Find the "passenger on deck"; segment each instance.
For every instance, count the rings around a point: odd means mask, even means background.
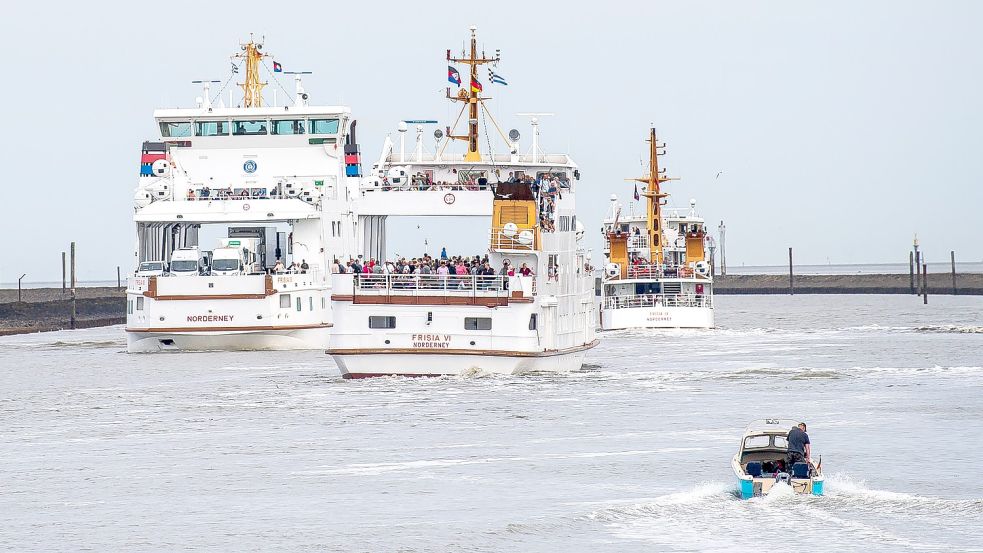
[[[277,274],[283,273],[284,269],[285,269],[283,263],[278,257],[273,268],[273,272]],[[332,272],[339,272],[336,270],[337,264],[337,259],[333,266],[336,269]]]
[[[307,273],[310,267],[309,266],[306,262],[307,261],[302,259],[302,262],[300,266],[300,272],[303,273]]]
[[[531,268],[527,266],[526,262],[522,264],[519,271],[522,277],[523,276],[531,276],[534,274]]]
[[[799,423],[797,426],[792,428],[787,434],[788,447],[786,468],[790,469],[797,462],[809,462],[811,454],[811,443],[808,435],[806,432],[806,423]]]

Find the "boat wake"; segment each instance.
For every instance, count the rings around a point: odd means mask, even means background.
[[[782,531],[761,533],[761,528],[780,529],[795,527],[804,533],[824,536],[826,550],[834,550],[836,542],[856,544],[860,540],[878,550],[890,551],[900,547],[918,550],[950,549],[953,538],[958,543],[973,536],[959,536],[955,529],[973,528],[983,511],[983,499],[951,499],[922,496],[868,488],[865,483],[844,475],[835,474],[827,477],[827,495],[821,496],[795,494],[789,486],[779,484],[767,495],[742,501],[735,485],[713,482],[705,482],[685,490],[629,503],[607,505],[585,516],[591,522],[603,524],[616,536],[660,544],[668,549],[728,549],[749,547],[759,550],[788,545],[788,536]]]

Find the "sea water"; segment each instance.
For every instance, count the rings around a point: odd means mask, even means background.
[[[633,331],[605,333],[581,372],[555,376],[342,380],[330,358],[318,352],[126,354],[121,326],[0,338],[0,548],[8,550],[117,551],[616,551],[963,551],[983,548],[983,297],[931,297],[928,307],[912,296],[717,296],[717,329],[708,331]],[[827,478],[824,498],[777,493],[740,501],[730,463],[746,422],[763,416],[804,419]]]

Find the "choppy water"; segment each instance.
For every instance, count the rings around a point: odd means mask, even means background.
[[[223,353],[126,355],[120,327],[0,338],[0,548],[16,551],[53,550],[521,551],[862,550],[983,550],[983,298],[933,297],[928,308],[909,296],[718,297],[718,330],[608,333],[588,358],[588,370],[563,376],[342,380],[328,357],[315,353]],[[809,422],[815,453],[823,455],[828,495],[820,498],[776,494],[748,501],[737,500],[729,462],[746,421],[763,416],[801,417]]]

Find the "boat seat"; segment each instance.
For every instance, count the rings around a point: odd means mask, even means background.
[[[762,473],[762,461],[752,461],[747,463],[746,468],[747,474],[753,477],[760,477]]]
[[[793,478],[809,478],[809,467],[808,463],[802,462],[798,462],[793,464],[792,470],[792,474]]]

